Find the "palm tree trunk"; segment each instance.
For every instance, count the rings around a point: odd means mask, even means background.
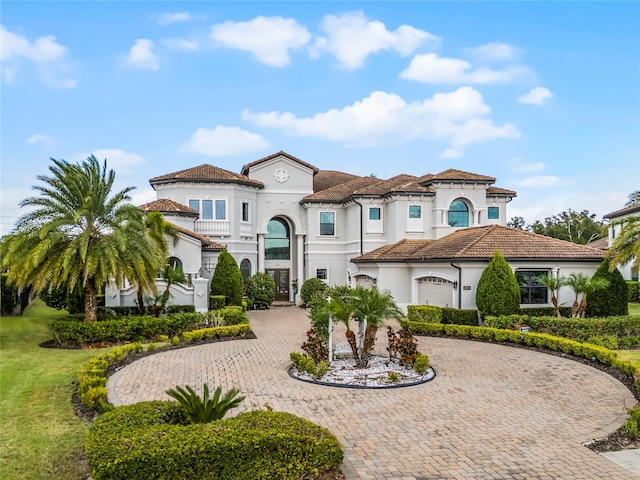
[[[586,297],[587,296],[583,296],[583,297],[581,300],[577,314],[578,319],[579,318],[583,317],[586,311],[587,302]]]
[[[377,326],[368,325],[366,328],[365,333],[364,345],[361,359],[362,367],[366,367],[368,364],[369,358],[375,342],[376,335],[378,330]]]
[[[558,302],[557,298],[553,292],[551,298],[555,313],[558,318],[561,318]]]
[[[572,318],[576,318],[579,310],[579,304],[577,300],[578,299],[574,300],[572,307]]]
[[[139,310],[139,315],[144,316],[146,312],[142,291],[139,287],[136,293],[137,295],[137,299]]]
[[[94,286],[90,281],[85,288],[85,322],[97,322],[97,302],[96,291]]]
[[[358,350],[356,336],[354,332],[348,328],[347,329],[345,335],[350,346],[355,360],[357,363],[358,359]]]

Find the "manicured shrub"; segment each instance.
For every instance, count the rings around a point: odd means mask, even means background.
[[[445,324],[454,324],[469,325],[478,326],[478,314],[477,310],[469,309],[459,309],[444,307],[440,310],[442,310],[442,318],[441,322]]]
[[[12,315],[16,313],[17,308],[19,305],[19,298],[17,289],[7,284],[7,273],[0,274],[0,315]]]
[[[222,387],[218,386],[215,391],[213,397],[210,397],[209,392],[208,383],[203,383],[203,396],[201,397],[189,386],[182,387],[177,386],[173,389],[169,389],[164,392],[178,401],[192,423],[208,423],[222,419],[230,410],[239,406],[246,397],[240,396],[238,388],[232,388],[222,396]]]
[[[525,315],[533,317],[556,316],[555,312],[554,307],[521,307],[518,313],[521,315]],[[571,318],[572,311],[572,307],[564,307],[560,306],[559,309],[560,314],[562,317]]]
[[[210,295],[225,295],[225,305],[234,305],[241,306],[244,290],[244,283],[241,272],[233,256],[226,251],[222,251],[219,255],[217,264],[211,282]]]
[[[477,286],[476,297],[476,306],[483,316],[492,315],[507,315],[517,313],[520,307],[520,289],[514,273],[506,260],[498,250],[495,250],[494,256],[489,262],[488,266],[484,269]]]
[[[421,305],[409,305],[407,308],[407,318],[412,321],[419,321],[431,323],[441,323],[443,317],[442,308],[437,306]]]
[[[430,360],[428,356],[419,352],[413,364],[414,371],[419,374],[424,374],[430,367]]]
[[[619,270],[615,267],[613,271],[609,270],[610,262],[606,258],[600,265],[592,278],[601,278],[606,280],[610,283],[607,288],[594,291],[588,294],[587,298],[586,313],[586,317],[600,317],[626,315],[628,314],[628,302],[629,294],[627,284]]]
[[[627,281],[628,290],[629,294],[629,302],[638,303],[640,303],[640,282],[636,281]]]
[[[170,305],[166,306],[165,311],[167,314],[186,313],[195,313],[195,306],[193,305]]]
[[[273,279],[269,274],[259,272],[251,276],[247,281],[247,295],[255,308],[260,310],[269,308],[272,304],[275,298],[275,291],[276,287]]]
[[[250,332],[251,332],[251,327],[247,324],[240,324],[238,325],[216,327],[187,331],[182,334],[183,338],[186,342],[191,342],[202,341],[210,339],[215,339],[225,337],[229,337],[244,336]]]
[[[637,406],[627,410],[629,416],[629,420],[625,421],[622,427],[626,435],[632,440],[637,438],[640,433],[640,407]]]
[[[202,425],[186,425],[186,416],[176,402],[144,402],[117,408],[99,417],[88,432],[85,449],[93,480],[156,479],[209,480],[259,480],[271,478],[281,480],[296,480],[307,474],[317,474],[337,467],[342,462],[344,453],[336,437],[326,429],[307,420],[285,412],[257,411],[243,413],[233,418]]]
[[[209,309],[212,310],[217,310],[225,307],[226,301],[226,297],[223,295],[210,295]]]
[[[310,278],[305,281],[302,286],[300,291],[300,295],[302,300],[305,305],[308,305],[311,300],[315,298],[326,298],[329,288],[326,283],[322,280],[317,278]]]
[[[310,357],[305,354],[301,354],[297,352],[290,352],[290,358],[295,367],[300,371],[306,372],[314,377],[314,378],[319,379],[325,375],[329,369],[329,364],[325,361],[321,361],[317,363]]]

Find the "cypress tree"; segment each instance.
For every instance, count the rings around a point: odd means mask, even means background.
[[[226,251],[222,251],[218,258],[218,262],[215,269],[214,274],[211,280],[211,295],[225,295],[225,305],[236,305],[241,306],[243,297],[244,283],[240,269],[232,255]]]
[[[494,316],[516,314],[519,312],[520,304],[520,289],[516,278],[507,261],[498,250],[495,250],[494,255],[483,272],[477,286],[476,297],[476,304],[477,308],[483,316],[489,315]]]
[[[593,278],[601,278],[606,279],[609,283],[608,288],[600,289],[588,294],[587,300],[586,313],[587,317],[600,317],[628,315],[628,285],[616,267],[611,272],[609,259],[605,259],[600,265],[594,274]]]

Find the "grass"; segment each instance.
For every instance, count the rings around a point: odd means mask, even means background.
[[[40,348],[39,343],[50,339],[46,325],[48,320],[63,313],[47,307],[37,299],[26,311],[22,317],[0,317],[0,470],[2,478],[23,479],[50,479],[71,480],[84,478],[89,473],[86,466],[81,460],[87,426],[75,416],[71,405],[72,383],[80,366],[91,357],[97,354],[98,350],[65,350]]]
[[[629,311],[629,315],[640,315],[640,303],[629,303],[628,305]]]

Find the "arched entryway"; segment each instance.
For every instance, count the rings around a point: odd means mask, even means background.
[[[291,227],[288,221],[282,217],[274,217],[268,223],[264,241],[265,272],[273,278],[276,286],[276,290],[275,301],[290,301],[291,269],[292,264],[291,239]]]

